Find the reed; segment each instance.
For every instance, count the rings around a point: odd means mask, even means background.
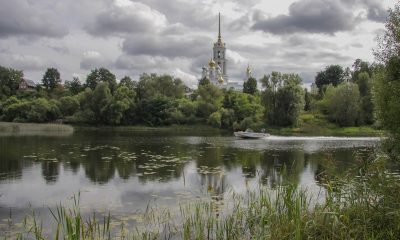
[[[45,238],[42,233],[41,225],[35,220],[27,233],[20,235],[30,239],[170,239],[302,239],[400,239],[400,180],[398,175],[388,172],[385,166],[385,157],[379,156],[372,161],[362,162],[346,175],[339,178],[327,174],[324,179],[324,192],[319,196],[312,196],[295,185],[289,184],[274,189],[270,189],[260,185],[257,190],[248,190],[247,195],[238,195],[232,192],[232,199],[223,204],[216,199],[196,201],[186,205],[181,205],[179,212],[175,215],[166,209],[160,209],[149,205],[143,216],[144,221],[143,226],[132,229],[126,229],[122,226],[119,230],[111,227],[112,218],[110,214],[99,221],[95,215],[87,219],[83,218],[79,210],[79,195],[74,198],[74,204],[72,208],[66,208],[60,205],[52,212],[56,229],[54,236]]]

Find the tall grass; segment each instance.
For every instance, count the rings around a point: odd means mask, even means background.
[[[312,196],[305,191],[292,184],[288,184],[275,189],[271,189],[261,186],[256,190],[249,190],[246,195],[238,195],[232,192],[232,199],[224,204],[216,199],[208,201],[201,200],[180,206],[180,211],[175,215],[168,210],[162,210],[149,206],[143,216],[144,224],[133,229],[112,229],[111,225],[112,219],[110,215],[98,221],[95,215],[86,219],[81,216],[79,209],[79,196],[75,199],[73,208],[68,209],[60,205],[52,212],[56,230],[53,236],[46,238],[41,233],[41,227],[35,220],[27,233],[22,234],[20,238],[48,239],[189,239],[317,239],[400,239],[400,180],[398,176],[387,171],[385,157],[379,157],[371,161],[360,162],[359,166],[346,175],[339,178],[326,174],[323,179],[324,191],[321,196]]]

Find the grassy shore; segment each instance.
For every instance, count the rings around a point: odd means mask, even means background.
[[[61,135],[72,134],[74,130],[72,126],[60,124],[47,124],[25,123],[18,123],[0,122],[0,135],[4,136],[7,135]]]
[[[270,127],[266,127],[267,132],[274,135],[282,135],[323,136],[346,136],[350,137],[361,136],[384,136],[385,132],[381,130],[376,129],[372,126],[345,127],[341,127],[335,124],[329,122],[323,115],[317,114],[306,113],[302,113],[300,116],[299,122],[296,127],[280,128]]]
[[[188,205],[181,206],[178,215],[172,213],[167,209],[158,209],[150,206],[142,216],[142,225],[132,229],[125,229],[122,223],[116,225],[111,214],[99,219],[94,216],[87,218],[82,217],[79,207],[79,197],[75,198],[73,206],[69,208],[59,205],[52,213],[55,232],[50,235],[44,234],[40,223],[33,215],[25,224],[27,231],[12,236],[21,239],[89,239],[188,239],[224,239],[228,240],[257,239],[400,239],[400,181],[398,176],[387,171],[385,157],[378,157],[370,161],[361,162],[359,166],[355,168],[340,178],[333,176],[326,172],[321,173],[320,182],[325,188],[317,202],[315,197],[289,183],[270,189],[260,186],[255,190],[248,190],[246,196],[232,194],[232,200],[225,205],[215,199],[194,201]]]
[[[214,128],[208,125],[203,124],[189,125],[176,125],[156,127],[142,126],[143,125],[133,126],[118,126],[120,127],[104,126],[78,125],[73,127],[68,125],[58,124],[45,124],[23,123],[12,123],[0,122],[0,133],[7,134],[33,135],[39,133],[72,133],[74,129],[79,130],[83,129],[96,130],[122,131],[149,132],[158,132],[188,134],[192,134],[196,133],[203,134],[213,134],[217,133],[222,134],[231,134],[233,130],[226,130]],[[299,122],[296,127],[279,128],[266,126],[262,124],[258,126],[255,130],[266,128],[267,132],[273,135],[296,136],[347,136],[351,137],[360,136],[384,136],[385,132],[381,130],[373,128],[372,126],[348,127],[340,127],[326,120],[326,119],[323,115],[306,113],[302,113],[300,116]]]

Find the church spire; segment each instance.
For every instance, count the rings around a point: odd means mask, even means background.
[[[221,21],[220,12],[219,14],[219,27],[218,40],[221,40]]]

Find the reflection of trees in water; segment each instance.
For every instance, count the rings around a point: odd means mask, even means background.
[[[123,179],[127,179],[138,174],[139,181],[143,182],[150,181],[160,181],[167,182],[173,179],[179,179],[183,174],[185,163],[171,163],[161,162],[167,157],[193,159],[198,166],[222,167],[228,172],[233,169],[241,168],[247,179],[256,177],[259,168],[263,183],[275,187],[287,181],[298,183],[300,174],[304,171],[305,166],[308,165],[314,173],[316,181],[320,181],[319,177],[322,172],[333,171],[337,173],[344,172],[354,161],[353,149],[338,149],[330,151],[334,165],[326,165],[323,161],[326,156],[322,153],[305,154],[302,150],[280,151],[269,150],[264,152],[253,150],[225,147],[220,145],[216,147],[211,143],[189,144],[184,139],[177,137],[134,137],[127,133],[101,132],[91,131],[89,132],[79,132],[70,137],[59,138],[55,137],[6,137],[0,138],[0,179],[16,179],[21,177],[23,168],[32,165],[34,161],[40,161],[43,178],[49,183],[57,181],[60,169],[60,162],[67,169],[71,169],[76,175],[82,167],[87,178],[96,183],[106,183],[117,175]],[[149,171],[138,166],[148,163],[156,159],[155,164],[164,164],[164,166]],[[104,146],[111,143],[116,149],[108,147],[86,151],[84,147]],[[133,153],[137,159],[128,160],[124,158],[123,153]],[[57,158],[59,162],[41,161],[42,158]],[[37,158],[23,158],[30,155],[37,155]],[[211,184],[212,189],[219,186]],[[144,174],[149,172],[155,172],[152,174]],[[219,179],[214,176],[212,178]]]
[[[256,177],[257,173],[257,166],[259,166],[262,157],[262,153],[258,151],[238,151],[236,154],[236,158],[237,160],[240,164],[242,168],[242,172],[245,176],[247,178],[252,178]]]
[[[42,171],[42,175],[46,182],[47,183],[54,183],[57,181],[59,174],[59,164],[58,162],[48,161],[42,161],[41,165]]]
[[[91,151],[86,153],[88,154],[87,155],[85,161],[81,161],[84,168],[86,176],[91,180],[94,182],[102,184],[107,183],[110,179],[114,178],[115,168],[115,163],[114,158],[109,159],[105,160],[101,158],[105,156],[105,155],[103,151]]]
[[[300,174],[304,171],[305,163],[304,155],[304,151],[296,150],[294,151],[266,151],[261,162],[261,167],[262,171],[261,178],[262,183],[272,188],[282,185],[287,182],[298,184],[300,178]]]
[[[197,157],[197,164],[198,166],[219,167],[224,165],[223,159],[224,152],[222,148],[220,147],[213,147],[207,144],[202,144],[198,146],[201,150],[198,156]]]
[[[32,155],[32,152],[36,152],[37,148],[37,142],[33,144],[29,141],[27,137],[0,137],[0,180],[12,180],[21,179],[22,175],[22,170],[24,167],[28,167],[32,165],[32,160],[35,160],[37,158],[24,159],[24,156],[28,155]]]

